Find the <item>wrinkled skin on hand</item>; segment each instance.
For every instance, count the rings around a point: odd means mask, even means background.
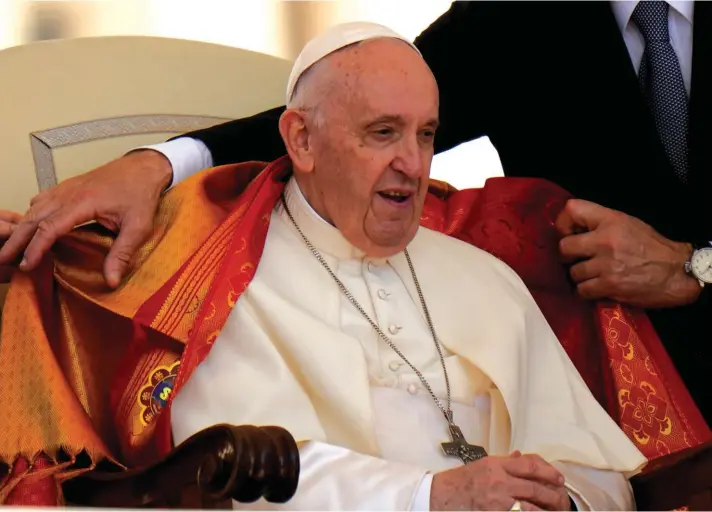
[[[0,210],[0,247],[2,247],[14,231],[22,216],[17,213],[4,210]],[[11,264],[0,265],[0,284],[8,283],[15,269],[15,265]]]
[[[592,300],[608,299],[643,308],[659,308],[681,306],[695,301],[699,296],[701,289],[698,281],[685,273],[683,266],[693,251],[689,244],[668,240],[642,221],[626,214],[584,200],[570,200],[556,220],[556,228],[562,236],[559,247],[563,260],[571,265],[570,274],[577,287],[578,293],[584,298]]]
[[[13,265],[20,259],[19,268],[24,271],[35,269],[44,256],[58,238],[68,233],[77,226],[94,220],[118,235],[104,263],[104,274],[107,284],[112,288],[119,285],[138,249],[151,233],[154,218],[162,193],[172,181],[172,170],[169,162],[162,154],[149,150],[139,150],[126,155],[87,173],[68,179],[51,189],[40,193],[32,199],[29,210],[20,218],[15,217],[15,225],[10,229],[9,236],[0,250],[0,269]]]
[[[570,498],[564,486],[565,481],[563,475],[554,467],[535,454],[522,455],[519,451],[515,451],[507,457],[489,456],[469,464],[435,474],[432,483],[430,501],[430,510],[509,510],[517,500],[522,503],[522,510],[570,510]]]

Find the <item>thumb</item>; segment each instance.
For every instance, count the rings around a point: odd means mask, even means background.
[[[104,263],[104,275],[108,286],[112,288],[118,287],[122,279],[125,275],[132,261],[135,254],[148,237],[151,231],[151,225],[150,221],[146,222],[137,217],[136,219],[127,221],[125,225],[121,227],[119,234],[114,242]]]
[[[595,203],[579,199],[570,199],[566,204],[564,208],[557,218],[555,223],[555,227],[562,236],[567,236],[588,231],[595,230],[603,221],[607,216],[610,210],[602,206]]]

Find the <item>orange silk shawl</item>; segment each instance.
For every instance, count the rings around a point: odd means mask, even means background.
[[[211,348],[230,311],[251,280],[261,256],[271,214],[292,168],[286,157],[269,164],[249,163],[221,167],[199,174],[167,193],[160,207],[152,236],[142,247],[127,279],[116,292],[105,287],[101,270],[114,236],[96,225],[78,229],[60,241],[36,272],[14,275],[2,318],[0,351],[0,460],[8,466],[4,476],[0,474],[0,503],[49,505],[62,504],[60,482],[105,461],[125,467],[148,464],[171,449],[170,401]],[[552,223],[569,196],[549,182],[532,179],[497,178],[489,180],[483,188],[458,191],[433,180],[420,223],[478,246],[505,261],[521,276],[594,395],[649,459],[709,440],[709,429],[685,389],[645,314],[613,303],[587,303],[577,297],[557,256],[558,239]]]

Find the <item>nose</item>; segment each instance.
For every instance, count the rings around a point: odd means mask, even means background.
[[[393,169],[401,172],[410,178],[415,179],[420,178],[423,172],[424,167],[424,155],[416,136],[411,137],[403,137],[397,147],[395,156],[392,162]]]

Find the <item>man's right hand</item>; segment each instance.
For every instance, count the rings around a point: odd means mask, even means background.
[[[172,170],[168,159],[160,153],[150,150],[138,150],[87,173],[68,179],[51,189],[40,193],[32,199],[29,210],[14,228],[9,238],[0,249],[0,267],[10,265],[18,259],[23,252],[20,270],[32,270],[39,264],[42,258],[58,238],[68,233],[77,226],[92,221],[97,221],[108,229],[119,233],[104,263],[104,274],[107,284],[112,288],[119,285],[135,253],[151,232],[154,217],[162,194],[172,181]]]
[[[522,503],[522,510],[570,510],[569,497],[564,486],[564,477],[558,470],[537,455],[524,455],[516,451],[505,457],[489,456],[469,464],[435,474],[432,482],[430,498],[430,510],[509,510],[517,500]]]

